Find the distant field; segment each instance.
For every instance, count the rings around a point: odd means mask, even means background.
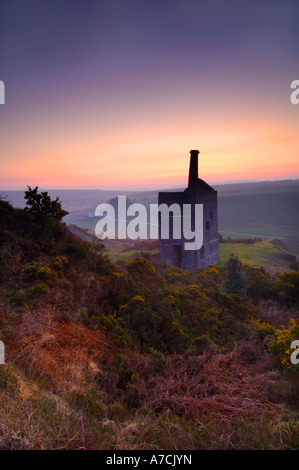
[[[143,241],[121,240],[106,240],[102,243],[105,245],[107,254],[112,261],[122,260],[126,261],[142,254],[143,253],[149,253],[153,259],[159,259],[159,254],[158,241]]]
[[[237,255],[242,262],[250,264],[254,266],[259,267],[265,266],[268,262],[271,255],[277,254],[280,252],[279,249],[275,248],[269,240],[264,241],[255,243],[252,245],[241,243],[223,243],[219,245],[219,265],[222,266],[225,264],[231,255]]]
[[[222,267],[228,260],[231,255],[236,255],[244,263],[249,264],[258,268],[263,267],[272,274],[274,274],[280,271],[291,270],[296,259],[295,257],[282,242],[275,240],[263,240],[251,244],[245,243],[219,243],[219,266]],[[139,242],[138,247],[131,242],[132,246],[126,241],[107,241],[105,244],[108,255],[112,261],[122,260],[126,261],[135,257],[142,253],[149,253],[154,261],[159,259],[159,251],[153,242],[153,249],[150,248],[148,242]]]
[[[219,266],[223,266],[232,254],[237,256],[244,263],[249,264],[258,268],[263,267],[269,272],[273,274],[279,271],[292,270],[295,258],[284,244],[270,239],[271,240],[266,240],[249,245],[244,243],[223,243],[219,244]]]
[[[261,236],[269,238],[280,238],[292,249],[299,255],[299,188],[297,184],[274,188],[260,188],[253,191],[248,190],[232,192],[227,192],[219,195],[218,202],[219,231],[225,236],[238,237],[241,235],[246,236]]]

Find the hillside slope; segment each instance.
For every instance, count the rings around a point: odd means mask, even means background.
[[[278,239],[271,239],[263,240],[246,238],[226,239],[220,238],[226,243],[219,243],[219,266],[223,267],[231,255],[236,255],[243,263],[247,263],[258,268],[263,267],[271,274],[288,271],[294,269],[298,269],[298,261],[296,252],[289,248],[285,243]],[[158,241],[153,241],[114,240],[105,239],[104,244],[107,255],[112,261],[132,259],[141,254],[146,254],[152,261],[159,262],[160,257]],[[89,229],[84,229],[74,225],[69,226],[71,232],[83,239],[90,242],[97,241],[93,231]]]
[[[89,449],[122,450],[276,449],[298,449],[298,368],[290,363],[289,344],[299,335],[298,312],[299,274],[293,271],[271,277],[264,269],[254,268],[233,258],[222,268],[214,266],[193,273],[150,261],[144,257],[113,263],[106,255],[100,243],[89,244],[71,233],[65,225],[45,212],[16,209],[0,199],[0,340],[5,344],[5,364],[0,364],[0,429],[0,449]]]
[[[280,240],[274,239],[256,241],[253,243],[246,243],[246,238],[243,242],[219,243],[219,266],[223,266],[228,260],[231,255],[236,255],[243,263],[247,263],[258,268],[264,267],[269,273],[274,274],[287,271],[298,268],[298,263],[296,253]]]

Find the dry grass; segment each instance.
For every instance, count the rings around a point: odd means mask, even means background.
[[[260,359],[260,352],[251,344],[238,345],[232,353],[222,354],[216,349],[211,353],[196,357],[190,354],[161,357],[162,371],[155,375],[150,357],[136,353],[132,355],[129,366],[136,371],[134,384],[139,390],[140,407],[130,410],[115,398],[110,404],[105,404],[96,381],[91,380],[86,384],[86,372],[97,375],[99,360],[110,348],[104,336],[79,325],[68,324],[47,315],[43,312],[22,320],[15,345],[14,359],[22,369],[9,365],[2,381],[0,416],[0,449],[109,449],[114,450],[155,449],[279,449],[296,447],[295,437],[299,426],[292,428],[282,423],[284,412],[280,406],[274,403],[274,389],[278,376],[271,369],[266,357]],[[107,363],[102,369],[102,374],[108,374]],[[29,380],[27,371],[36,380]],[[52,387],[42,387],[44,381]]]
[[[281,326],[288,327],[289,325],[290,318],[294,318],[298,324],[299,322],[299,314],[298,309],[292,308],[294,309],[287,308],[279,305],[275,302],[270,300],[268,301],[262,301],[254,308],[256,309],[258,318],[263,322],[268,323],[272,325],[276,328],[281,328]]]
[[[47,310],[40,309],[36,313],[25,315],[19,326],[16,336],[10,347],[9,359],[36,379],[55,390],[73,391],[81,388],[88,374],[92,375],[97,372],[102,356],[109,348],[109,343],[103,331],[97,330],[91,330],[83,325],[63,320],[48,313]]]
[[[157,410],[170,410],[170,412],[198,422],[207,417],[211,419],[217,418],[223,421],[243,417],[248,419],[263,415],[273,417],[281,414],[281,409],[275,402],[275,385],[278,379],[278,374],[270,369],[267,359],[261,360],[254,364],[256,359],[252,357],[252,351],[247,352],[245,344],[243,347],[236,347],[230,354],[208,353],[195,357],[186,354],[166,357],[162,375],[152,376],[148,381],[140,380],[138,384],[141,390],[142,402],[147,408]]]

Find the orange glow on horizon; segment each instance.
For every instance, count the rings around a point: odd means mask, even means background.
[[[150,128],[142,124],[139,129],[130,126],[112,137],[110,133],[101,138],[94,130],[84,128],[81,133],[66,133],[64,140],[60,132],[55,138],[45,136],[45,132],[36,132],[37,138],[33,140],[31,131],[27,143],[25,136],[22,145],[18,141],[4,149],[5,158],[3,162],[0,178],[0,189],[11,189],[22,189],[28,185],[49,188],[125,188],[159,186],[160,188],[186,184],[189,164],[189,152],[192,147],[200,149],[199,168],[199,177],[209,182],[220,182],[240,180],[282,179],[299,177],[299,147],[297,129],[286,120],[283,125],[273,120],[249,120],[248,115],[246,119],[221,123],[204,122],[199,133],[196,129],[198,124],[190,122],[171,130],[171,124],[165,124],[165,128],[154,126]]]

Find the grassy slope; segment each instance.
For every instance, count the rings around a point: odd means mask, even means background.
[[[263,267],[272,274],[292,269],[292,265],[295,259],[295,254],[281,241],[271,239],[256,242],[252,244],[244,243],[219,243],[219,266],[222,267],[228,260],[232,254],[238,256],[241,261],[256,267]],[[152,259],[157,259],[159,255],[158,249],[153,245],[153,249],[149,249],[148,243],[144,244],[139,242],[138,248],[131,243],[130,248],[130,242],[114,241],[105,241],[108,257],[113,261],[122,260],[126,261],[139,255],[141,251],[150,253]]]
[[[6,348],[6,364],[0,368],[0,449],[103,449],[107,450],[212,449],[281,449],[298,448],[298,407],[291,408],[296,387],[276,370],[262,349],[259,337],[246,321],[253,312],[241,300],[215,289],[219,270],[212,269],[204,274],[178,273],[163,267],[160,275],[145,262],[131,263],[118,272],[101,253],[76,239],[62,226],[52,223],[43,231],[22,213],[2,206],[2,222],[0,229],[0,337]],[[150,243],[136,245],[135,251],[150,249]],[[142,346],[140,336],[159,349]],[[123,243],[124,256],[129,256],[131,245]],[[161,337],[170,349],[162,349]],[[116,254],[117,245],[111,242],[111,248]],[[207,333],[220,343],[210,342]],[[288,320],[290,313],[288,308],[284,313]]]
[[[292,255],[290,251],[288,256],[287,251],[288,251],[278,244],[277,241],[271,239],[253,243],[255,244],[250,245],[243,243],[225,243],[219,245],[219,266],[223,266],[232,254],[238,256],[241,261],[256,267],[264,267],[269,272],[273,274],[279,271],[283,272],[283,271],[291,269],[292,261]]]

